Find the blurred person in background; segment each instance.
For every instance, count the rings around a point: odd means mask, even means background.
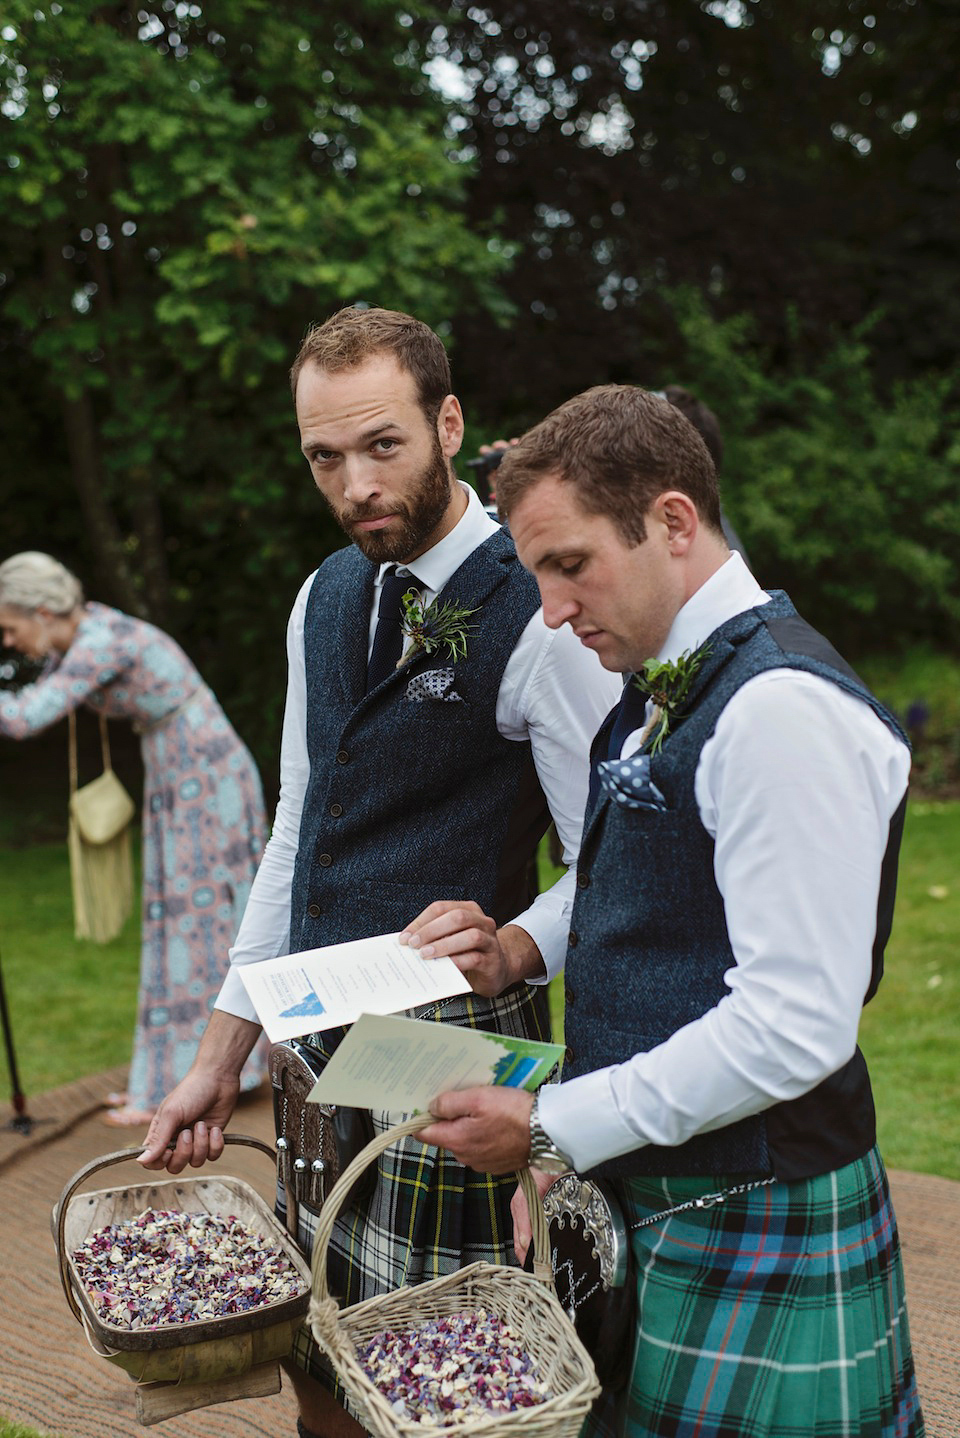
[[[18,690],[0,690],[0,736],[18,740],[40,733],[83,705],[108,719],[130,720],[139,734],[145,774],[142,820],[142,949],[136,1026],[127,1093],[110,1095],[105,1121],[114,1126],[146,1128],[162,1098],[190,1068],[227,968],[227,952],[237,930],[266,838],[266,818],[260,780],[254,761],[186,654],[169,636],[152,625],[97,602],[85,602],[80,581],[52,556],[33,551],[16,554],[0,565],[0,627],[4,644],[45,665],[39,678]],[[249,1091],[266,1076],[266,1044],[261,1044],[245,1066],[241,1085]]]
[[[706,445],[714,464],[715,471],[719,477],[724,450],[721,428],[716,414],[690,390],[682,386],[670,384],[661,391],[655,391],[682,413],[698,432]],[[750,561],[742,542],[721,506],[720,516],[722,532],[730,549],[740,554],[749,567]]]

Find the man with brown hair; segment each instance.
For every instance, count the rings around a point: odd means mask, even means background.
[[[612,1182],[630,1232],[638,1306],[627,1389],[607,1396],[590,1429],[646,1438],[871,1434],[918,1438],[923,1429],[912,1360],[896,1224],[878,1150],[869,1075],[856,1041],[861,1008],[877,989],[891,923],[910,754],[899,725],[781,592],[765,593],[723,538],[712,462],[698,435],[667,401],[634,387],[604,386],[575,397],[530,431],[502,460],[497,490],[523,565],[537,577],[548,626],[568,626],[608,669],[636,674],[597,737],[565,969],[567,1055],[561,1082],[531,1095],[493,1087],[446,1093],[431,1106],[437,1120],[420,1135],[483,1171],[511,1171],[527,1162],[552,1174],[568,1169]],[[453,913],[437,905],[411,927],[424,952],[457,956],[477,946]]]
[[[545,627],[535,583],[518,563],[512,541],[451,470],[464,430],[443,344],[427,326],[405,314],[348,308],[308,333],[293,366],[292,381],[302,449],[314,482],[352,543],[333,555],[304,583],[288,628],[289,677],[281,756],[281,793],[276,820],[231,957],[232,964],[194,1066],[162,1106],[149,1132],[143,1164],[176,1172],[219,1156],[237,1094],[237,1074],[260,1029],[238,972],[243,963],[401,929],[439,894],[463,915],[490,915],[482,948],[463,961],[474,993],[417,1012],[415,1016],[534,1038],[549,1037],[545,989],[524,981],[557,968],[566,942],[573,875],[529,903],[527,870],[552,812],[571,863],[578,845],[588,781],[588,743],[621,687],[573,638]],[[473,1260],[510,1261],[512,1180],[469,1174],[451,1155],[429,1154],[409,1139],[380,1159],[374,1191],[339,1219],[328,1254],[330,1289],[348,1303],[452,1271]],[[360,1431],[331,1395],[331,1376],[305,1327],[290,1371],[300,1404],[302,1433],[334,1438]],[[467,612],[457,654],[419,652],[402,666],[404,597],[412,589],[425,609],[436,599]],[[315,1215],[302,1204],[300,1242],[309,1253]],[[311,1039],[322,1057],[336,1047],[337,1033]],[[374,1113],[374,1126],[385,1129],[398,1116]]]

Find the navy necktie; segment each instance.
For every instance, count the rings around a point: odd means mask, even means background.
[[[591,772],[587,808],[591,809],[600,792],[600,780],[598,765],[605,759],[619,759],[624,742],[630,733],[637,729],[642,728],[646,721],[646,704],[651,695],[636,683],[636,676],[631,674],[622,692],[621,699],[608,737],[606,754],[596,752]]]
[[[623,745],[629,735],[636,730],[642,728],[646,722],[646,707],[651,694],[639,685],[635,676],[631,675],[625,686],[618,711],[609,738],[607,758],[619,759]]]
[[[401,625],[403,614],[401,599],[414,582],[408,571],[401,578],[395,568],[386,572],[381,588],[377,622],[372,649],[369,657],[366,688],[368,693],[395,671],[403,646],[403,635]]]

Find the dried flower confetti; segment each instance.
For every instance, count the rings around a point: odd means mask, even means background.
[[[73,1254],[76,1271],[101,1320],[128,1331],[230,1316],[301,1294],[307,1285],[282,1249],[232,1216],[149,1209],[133,1218],[98,1229]]]
[[[462,1312],[429,1321],[416,1328],[402,1331],[382,1330],[358,1349],[358,1358],[368,1377],[386,1398],[398,1416],[409,1421],[449,1427],[497,1413],[508,1413],[543,1403],[552,1396],[516,1331],[497,1315],[480,1308],[475,1313]]]

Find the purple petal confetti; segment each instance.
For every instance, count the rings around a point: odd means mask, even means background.
[[[399,1418],[447,1427],[499,1413],[509,1413],[543,1403],[553,1396],[538,1374],[537,1367],[516,1331],[497,1315],[481,1309],[431,1320],[416,1328],[403,1331],[384,1329],[358,1348],[358,1360],[372,1383],[381,1391]]]
[[[73,1255],[76,1271],[100,1319],[125,1330],[150,1329],[173,1323],[194,1322],[237,1314],[301,1294],[306,1288],[300,1274],[280,1248],[233,1216],[148,1209],[136,1217],[95,1230]]]

